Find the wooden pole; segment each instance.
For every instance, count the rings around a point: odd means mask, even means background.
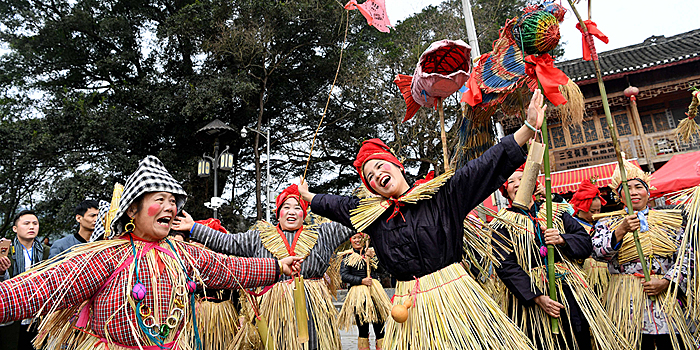
[[[542,138],[545,148],[543,163],[545,172],[546,222],[548,229],[553,227],[552,209],[552,198],[550,162],[549,153],[547,121],[546,114],[541,125]],[[553,301],[557,301],[554,256],[554,246],[550,244],[547,247],[547,262],[548,278],[549,296]],[[557,318],[550,317],[552,332],[554,334],[559,334],[559,327]],[[538,82],[539,87],[542,92],[543,90],[541,84]]]
[[[591,36],[588,33],[587,27],[573,3],[573,0],[567,0],[575,14],[584,33],[584,36],[591,52],[592,59],[601,96],[607,123],[617,157],[623,188],[625,195],[626,206],[630,215],[634,213],[629,192],[629,188],[626,181],[627,177],[617,137],[616,129],[614,129],[606,92],[602,77],[600,65]],[[645,281],[650,281],[650,276],[639,238],[638,229],[633,232],[634,241],[644,274]],[[651,301],[656,299],[652,296],[650,296]]]
[[[448,154],[447,146],[447,142],[445,128],[444,116],[443,103],[443,99],[439,98],[437,101],[438,111],[440,119],[441,133],[441,138],[443,153],[444,168],[446,173],[450,168]]]
[[[631,111],[633,120],[637,129],[641,144],[644,151],[647,164],[651,173],[655,171],[652,158],[652,154],[648,145],[647,141],[639,115],[636,102],[636,98],[633,94],[631,97],[630,95],[631,107]],[[633,141],[631,147],[635,147]]]

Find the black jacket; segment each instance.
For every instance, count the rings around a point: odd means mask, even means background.
[[[506,255],[501,251],[505,258],[495,270],[498,276],[509,290],[515,295],[523,306],[535,306],[534,298],[544,294],[536,288],[532,290],[531,279],[518,263],[515,253],[512,252]],[[580,223],[566,212],[562,213],[564,232],[561,234],[566,243],[564,247],[559,246],[559,251],[564,255],[573,260],[582,259],[589,257],[593,250],[591,239],[587,232]],[[579,327],[586,321],[580,309],[569,288],[565,286],[563,289],[570,308],[570,317],[574,326]],[[535,205],[530,210],[530,214],[535,217],[538,210],[539,206]],[[504,236],[508,237],[507,228],[502,227],[497,230]],[[514,212],[522,213],[522,211],[512,208],[507,209]],[[562,260],[555,254],[555,263]],[[498,235],[494,235],[494,239],[503,240]]]
[[[367,271],[365,262],[360,263],[358,267],[351,266],[346,264],[346,257],[343,257],[340,268],[340,275],[343,283],[347,283],[353,286],[362,284],[362,280],[367,277]],[[378,279],[378,275],[375,269],[371,269],[370,276],[374,279]],[[354,250],[355,252],[359,254],[359,250]]]
[[[370,235],[380,262],[397,280],[406,281],[429,274],[462,260],[463,220],[470,211],[497,190],[516,169],[526,161],[526,151],[516,143],[511,134],[488,150],[480,157],[469,162],[461,168],[429,199],[420,200],[415,204],[406,204],[401,207],[401,213],[387,221],[393,210],[393,206],[389,208],[364,231]],[[315,213],[352,228],[349,211],[358,206],[359,198],[343,196],[317,194],[312,200],[311,209]]]

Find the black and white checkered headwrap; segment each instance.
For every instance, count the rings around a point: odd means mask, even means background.
[[[106,217],[110,207],[110,203],[101,199],[99,202],[98,214],[94,229],[92,234],[88,242],[92,242],[100,240],[104,237],[106,230],[104,225]]]
[[[112,232],[109,238],[118,237],[124,232],[124,226],[129,222],[129,218],[126,214],[127,209],[137,198],[143,194],[151,192],[168,192],[175,195],[178,212],[182,210],[187,198],[187,195],[179,183],[172,177],[158,158],[154,156],[148,156],[139,162],[139,166],[135,172],[127,179],[122,196],[119,203],[119,208],[111,225]]]

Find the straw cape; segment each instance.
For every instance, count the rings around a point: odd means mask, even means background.
[[[349,290],[339,314],[337,323],[339,328],[348,331],[352,325],[356,324],[356,315],[359,319],[362,324],[382,322],[389,317],[391,310],[391,303],[386,293],[380,283],[376,279],[372,279],[372,286],[360,285],[352,286]],[[343,259],[343,263],[354,268],[359,269],[375,270],[378,266],[378,260],[376,256],[369,258],[369,269],[367,266],[367,262],[366,258],[359,254],[351,248],[338,254]]]
[[[555,256],[559,262],[555,262],[557,299],[565,308],[568,327],[560,328],[563,337],[552,335],[549,317],[541,307],[524,305],[511,289],[506,289],[506,300],[500,303],[508,308],[504,312],[510,312],[511,316],[533,341],[547,349],[560,349],[577,348],[571,317],[572,306],[565,293],[565,289],[569,289],[573,295],[573,299],[590,326],[591,333],[599,349],[627,349],[628,345],[606,313],[598,298],[589,287],[586,282],[584,273],[575,262],[561,252],[560,248],[555,246]],[[502,209],[491,223],[494,229],[507,232],[512,243],[516,262],[529,277],[531,292],[548,290],[548,279],[547,266],[540,252],[540,246],[535,238],[533,220],[528,215]],[[563,217],[568,205],[553,203],[553,227],[561,233],[566,233]],[[543,205],[536,214],[536,220],[546,220],[546,209]],[[575,344],[566,344],[564,339],[571,339]]]

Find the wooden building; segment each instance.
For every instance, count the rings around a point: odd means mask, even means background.
[[[675,154],[700,150],[700,141],[696,136],[691,143],[682,143],[675,134],[675,129],[679,121],[684,118],[691,98],[690,88],[696,86],[700,88],[700,29],[670,37],[654,36],[639,44],[599,53],[600,61],[611,111],[622,148],[629,158],[637,158],[643,169],[652,171],[659,168]],[[560,171],[594,166],[614,162],[616,158],[605,119],[599,90],[592,62],[577,59],[554,64],[578,84],[585,97],[586,116],[582,125],[564,125],[558,120],[548,119],[550,135],[550,158],[552,162],[552,171]],[[639,118],[634,118],[629,99],[623,95],[623,90],[630,86],[636,86],[640,92],[637,98]],[[501,121],[507,134],[514,128],[519,127],[520,120],[505,120]]]

